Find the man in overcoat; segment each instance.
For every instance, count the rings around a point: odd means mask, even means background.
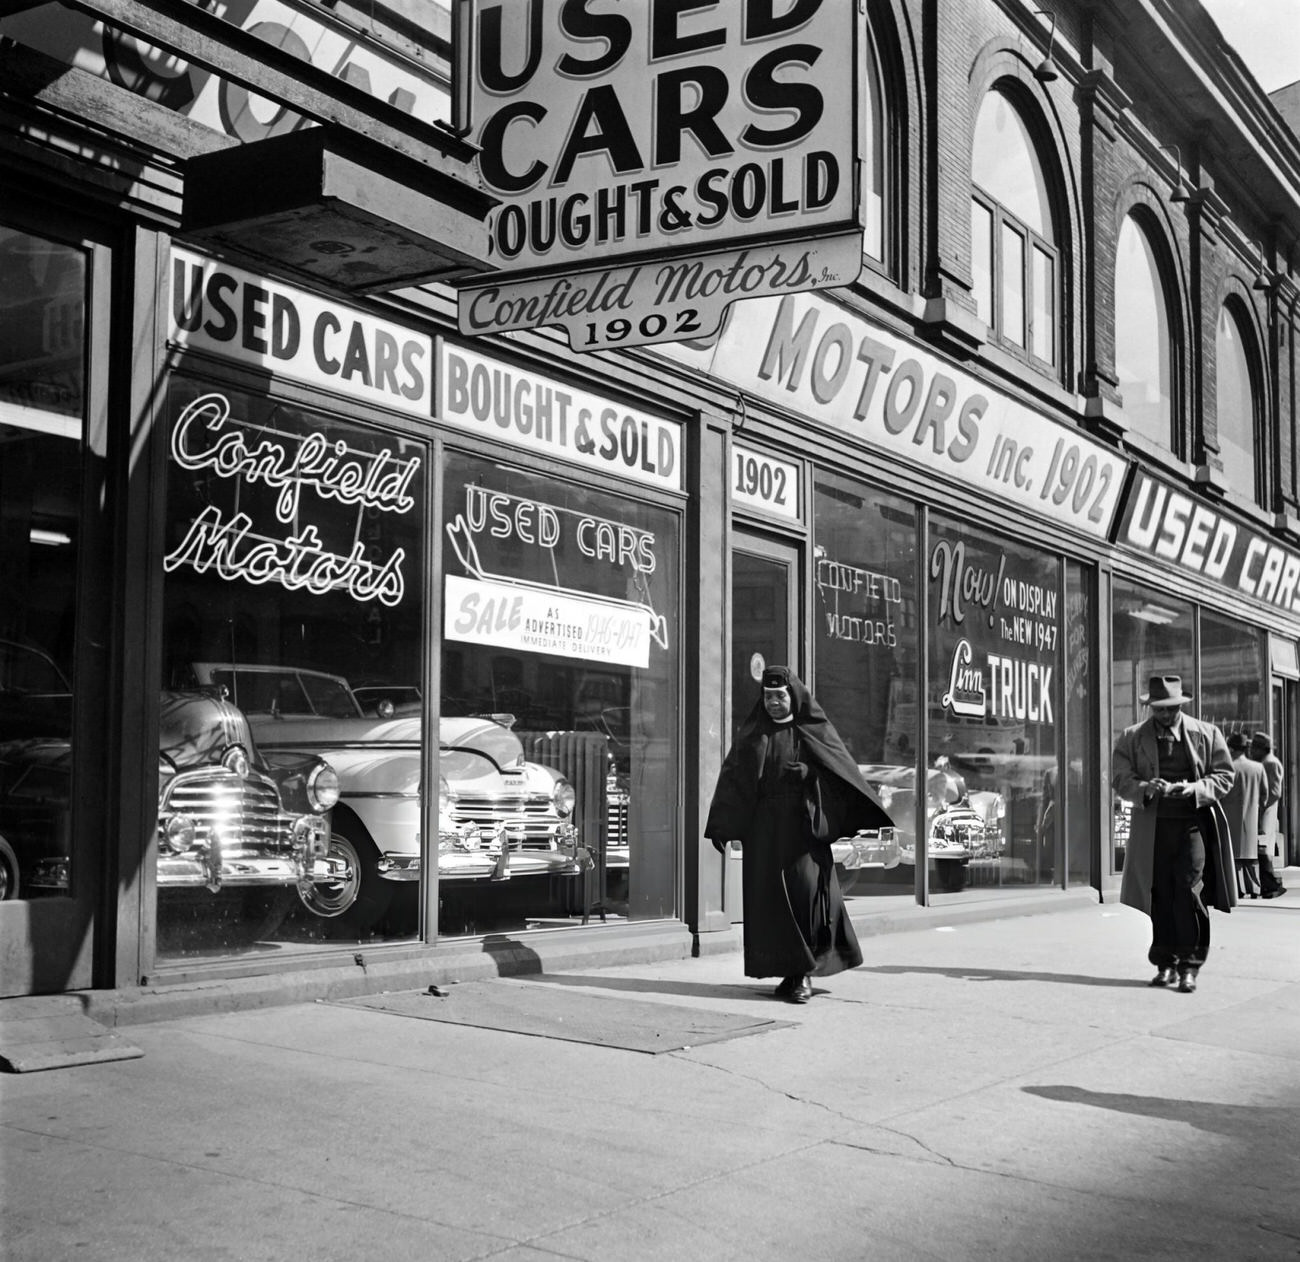
[[[1267,789],[1267,780],[1264,767],[1247,755],[1247,738],[1242,731],[1230,733],[1227,740],[1236,774],[1233,786],[1223,800],[1223,807],[1229,823],[1239,879],[1238,898],[1248,896],[1254,900],[1260,897],[1258,845]]]
[[[1275,898],[1286,892],[1274,869],[1272,860],[1275,849],[1279,849],[1280,835],[1278,831],[1279,809],[1284,777],[1284,765],[1273,751],[1271,738],[1267,732],[1259,731],[1252,736],[1249,747],[1249,756],[1261,765],[1266,775],[1267,787],[1259,833],[1257,859],[1260,870],[1261,893],[1264,898]]]
[[[1167,986],[1177,981],[1180,993],[1193,992],[1210,947],[1209,905],[1226,912],[1236,904],[1235,864],[1228,825],[1220,803],[1234,783],[1235,772],[1225,738],[1216,726],[1193,718],[1182,711],[1192,697],[1183,691],[1179,675],[1152,675],[1148,692],[1139,699],[1151,710],[1146,720],[1123,730],[1113,753],[1113,788],[1133,809],[1122,877],[1121,901],[1151,916],[1152,942],[1148,957],[1157,970],[1150,985]]]

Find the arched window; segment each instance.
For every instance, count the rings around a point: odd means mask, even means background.
[[[1225,480],[1230,489],[1254,501],[1258,499],[1258,473],[1255,455],[1258,411],[1252,366],[1255,355],[1255,341],[1230,299],[1220,310],[1216,336],[1216,405],[1218,442]]]
[[[1167,448],[1172,445],[1172,348],[1169,314],[1165,288],[1153,244],[1146,230],[1133,215],[1126,216],[1119,233],[1114,281],[1115,361],[1124,413],[1132,430]]]
[[[880,67],[872,37],[869,30],[865,42],[865,72],[862,96],[864,107],[863,127],[862,194],[865,222],[863,250],[868,257],[880,264],[885,264],[885,219],[887,206],[888,158],[886,103]]]
[[[1026,123],[1010,99],[995,89],[985,97],[975,123],[972,159],[972,267],[978,312],[996,340],[1023,356],[1053,369],[1059,361],[1060,259],[1046,179]]]

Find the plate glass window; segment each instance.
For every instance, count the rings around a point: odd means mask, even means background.
[[[424,510],[428,457],[423,443],[230,386],[175,378],[168,392],[169,449],[156,860],[157,952],[164,960],[272,950],[333,940],[405,939],[418,934],[422,823]]]
[[[533,472],[469,455],[449,453],[444,464],[442,722],[439,932],[450,935],[562,927],[617,918],[648,919],[674,915],[679,815],[679,514],[586,484],[539,477]],[[492,724],[501,753],[474,734]]]
[[[895,825],[836,841],[833,850],[842,887],[850,897],[895,894],[911,902],[915,888],[918,736],[917,687],[919,642],[915,587],[917,548],[916,508],[912,503],[832,473],[819,473],[814,495],[814,691]]]
[[[71,870],[73,662],[84,449],[87,258],[81,249],[0,225],[0,588],[5,594],[0,606],[0,900],[53,898],[69,894],[77,874]]]
[[[1049,806],[1059,798],[1058,761],[1062,651],[1068,621],[1060,602],[1061,567],[1057,557],[990,536],[962,523],[934,515],[929,539],[928,738],[925,761],[930,816],[928,834],[931,894],[940,896],[971,888],[1059,884],[1057,832]]]

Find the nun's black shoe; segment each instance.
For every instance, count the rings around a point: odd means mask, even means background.
[[[793,975],[784,978],[774,989],[774,996],[783,999],[789,999],[796,988],[802,983],[803,979],[801,975]]]
[[[795,987],[790,991],[787,997],[789,1002],[801,1004],[806,1003],[813,996],[813,990],[808,977],[797,978]]]

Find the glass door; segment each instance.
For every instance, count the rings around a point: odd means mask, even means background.
[[[769,665],[791,665],[802,678],[798,659],[799,573],[797,548],[758,536],[738,532],[732,551],[731,605],[732,619],[730,684],[731,708],[728,747],[734,739],[740,725],[760,696],[761,671]],[[741,853],[731,848],[727,853],[723,898],[724,909],[733,923],[743,920]]]
[[[798,553],[794,547],[753,536],[739,535],[732,551],[732,589],[731,716],[730,736],[733,741],[738,728],[758,697],[762,670],[768,665],[789,665],[802,677],[798,660]]]

